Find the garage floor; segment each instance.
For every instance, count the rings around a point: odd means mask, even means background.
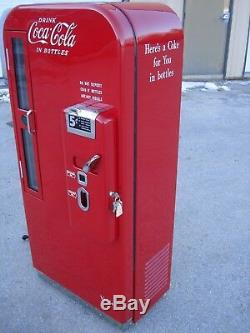
[[[172,287],[169,293],[137,324],[127,328],[127,332],[170,333],[218,332],[233,333],[250,331],[250,291],[249,287],[250,275],[249,261],[250,253],[250,88],[249,82],[226,83],[231,91],[201,91],[200,87],[184,92],[182,104],[181,133],[177,196]],[[0,106],[0,333],[92,333],[120,332],[119,328],[102,317],[81,302],[37,274],[32,265],[28,241],[24,241],[20,238],[26,231],[19,180],[9,104],[1,101]]]

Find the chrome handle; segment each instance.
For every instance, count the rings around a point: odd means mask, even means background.
[[[97,154],[95,155],[88,160],[83,167],[83,172],[88,173],[90,170],[93,163],[94,163],[101,158],[101,156]]]
[[[30,125],[30,116],[33,111],[34,110],[30,110],[26,113],[27,125],[27,129],[29,134],[33,134],[32,133]]]

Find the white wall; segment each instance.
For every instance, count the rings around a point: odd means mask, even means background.
[[[227,63],[226,74],[226,78],[230,79],[241,78],[244,74],[244,68],[248,34],[249,25],[250,9],[250,0],[235,0],[233,3],[233,8],[231,30],[229,45],[228,58]]]
[[[183,12],[184,0],[130,0],[130,2],[153,2],[164,3],[171,7],[176,13],[182,22],[183,18]]]

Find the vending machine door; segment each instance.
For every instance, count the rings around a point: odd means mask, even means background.
[[[105,243],[114,241],[118,236],[118,219],[123,213],[123,202],[114,196],[120,196],[117,192],[117,155],[116,151],[117,143],[117,133],[115,115],[115,111],[112,106],[101,103],[87,102],[88,103],[77,104],[69,107],[64,110],[62,127],[64,144],[64,149],[66,169],[67,191],[71,225],[86,238],[86,237],[98,242]]]
[[[49,19],[46,5],[36,6],[20,6],[11,13],[5,23],[5,46],[12,107],[25,210],[34,268],[41,272],[107,315],[122,323],[129,321],[133,316],[133,310],[115,311],[111,308],[105,311],[101,308],[101,299],[106,298],[112,301],[113,295],[123,295],[128,299],[133,298],[133,192],[134,116],[133,112],[134,100],[134,46],[134,37],[132,28],[125,16],[111,5],[76,4],[73,9],[68,5],[63,6],[51,5]]]

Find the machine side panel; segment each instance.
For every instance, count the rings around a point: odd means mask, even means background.
[[[179,120],[182,72],[183,36],[181,25],[175,13],[166,6],[155,4],[134,4],[130,6],[125,4],[119,5],[133,25],[137,41],[137,108],[136,145],[137,155],[135,163],[136,184],[135,191],[135,266],[134,270],[135,274],[134,298],[150,299],[150,307],[169,289],[170,282],[174,219],[179,130]],[[133,320],[137,321],[141,316],[140,311],[136,311]]]

